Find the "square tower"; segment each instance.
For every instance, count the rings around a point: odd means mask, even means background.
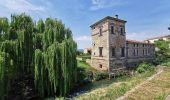
[[[114,73],[125,68],[126,60],[126,40],[125,25],[126,21],[119,19],[117,15],[114,17],[108,16],[98,21],[92,25],[89,27],[91,27],[92,35],[92,46],[91,61],[91,65],[95,68],[102,71],[107,71],[110,73]]]

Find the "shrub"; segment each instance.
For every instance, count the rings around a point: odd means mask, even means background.
[[[170,67],[170,60],[168,63],[167,61],[167,66]]]
[[[139,63],[137,70],[138,73],[142,73],[147,71],[151,71],[155,69],[154,68],[152,64],[146,63],[145,62],[140,64]]]
[[[98,80],[104,79],[108,77],[108,74],[106,73],[98,72],[94,74],[93,77],[95,81],[100,81]]]
[[[170,61],[167,61],[167,62],[160,64],[163,66],[165,66],[170,67]]]
[[[92,73],[91,71],[86,71],[86,70],[82,68],[78,68],[77,75],[77,83],[79,84],[83,84],[81,85],[88,83],[90,83],[92,79],[92,75],[91,77]]]

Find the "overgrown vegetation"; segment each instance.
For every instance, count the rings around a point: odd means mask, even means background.
[[[170,59],[168,59],[168,60],[163,62],[161,65],[165,66],[170,67]]]
[[[84,84],[89,83],[93,81],[97,81],[108,78],[108,74],[104,72],[100,72],[93,68],[85,62],[83,61],[78,61],[78,74],[77,79],[78,77],[78,82],[79,84],[83,84],[86,85]]]
[[[73,86],[76,81],[77,73],[77,68],[76,53],[77,47],[72,37],[72,33],[70,29],[66,28],[62,22],[56,19],[48,18],[44,21],[40,19],[36,24],[31,17],[24,14],[19,15],[11,15],[10,23],[7,18],[0,18],[0,91],[0,100],[8,99],[8,93],[11,89],[12,84],[17,80],[22,79],[24,76],[28,76],[34,79],[36,91],[40,97],[53,96],[55,95],[59,96],[63,96],[67,94]]]
[[[167,41],[161,40],[159,40],[155,42],[156,50],[155,59],[154,63],[157,65],[165,62],[169,59],[167,58],[170,58],[170,52],[169,43]]]
[[[83,94],[80,95],[74,98],[75,99],[80,100],[84,100],[89,99],[96,100],[100,99],[99,100],[107,99],[105,100],[115,99],[121,96],[131,89],[135,87],[138,84],[142,82],[148,78],[146,77],[148,77],[154,74],[155,72],[153,69],[152,71],[148,71],[144,73],[135,73],[127,75],[120,76],[116,78],[114,78],[110,80],[107,79],[98,81],[99,82],[95,82],[86,86],[86,88],[89,88],[89,91],[87,93]]]
[[[138,73],[142,73],[147,71],[151,71],[154,70],[154,65],[153,65],[150,63],[142,62],[144,63],[139,64],[137,67],[137,71]]]

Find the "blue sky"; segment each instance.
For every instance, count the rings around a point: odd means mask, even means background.
[[[47,17],[57,18],[62,20],[64,24],[65,22],[66,27],[68,27],[72,30],[75,41],[77,41],[79,50],[80,49],[92,46],[91,45],[91,32],[89,26],[98,20],[106,16],[113,16],[117,14],[120,16],[118,17],[127,21],[126,27],[127,39],[143,40],[148,38],[170,34],[170,32],[167,28],[170,24],[170,0],[0,0],[0,17],[4,16],[9,18],[11,13],[20,13],[24,12],[32,16],[34,20],[36,20],[40,18],[44,19]]]

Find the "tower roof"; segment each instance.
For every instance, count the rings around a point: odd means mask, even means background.
[[[90,26],[91,28],[96,25],[108,19],[113,20],[120,21],[118,22],[126,23],[128,21],[123,20],[113,17],[109,16],[107,16],[102,19],[98,21]]]

